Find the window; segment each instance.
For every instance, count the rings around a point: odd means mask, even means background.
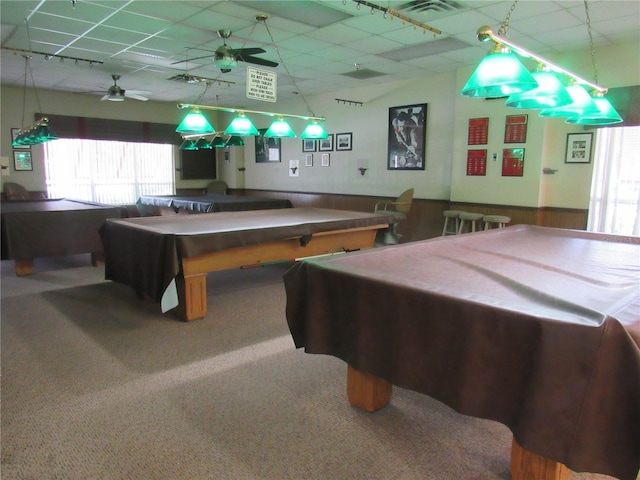
[[[44,144],[47,192],[51,198],[70,198],[114,205],[135,204],[140,195],[170,195],[175,193],[175,145],[164,144],[76,139],[59,139]]]
[[[640,235],[640,162],[637,155],[640,150],[640,127],[635,126],[627,127],[602,128],[598,130],[596,140],[596,148],[594,160],[594,168],[589,209],[588,230],[599,232],[626,235]]]

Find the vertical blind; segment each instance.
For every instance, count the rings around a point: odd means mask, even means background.
[[[588,223],[588,230],[599,232],[626,235],[640,235],[640,162],[637,155],[640,150],[640,127],[636,126],[600,128],[597,133]]]
[[[61,139],[44,144],[46,179],[48,195],[53,198],[70,198],[115,205],[135,204],[140,195],[169,195],[175,193],[175,147],[169,144],[73,139]]]

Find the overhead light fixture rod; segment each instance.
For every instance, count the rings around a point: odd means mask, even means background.
[[[339,104],[345,104],[358,106],[362,106],[363,104],[363,102],[350,100],[346,99],[335,98],[336,102]]]
[[[182,109],[197,108],[203,110],[209,110],[222,111],[228,113],[236,113],[257,114],[272,117],[279,117],[294,118],[306,120],[313,120],[321,122],[325,121],[326,117],[319,117],[315,116],[280,113],[253,110],[220,106],[204,105],[181,103],[177,105],[177,109]]]
[[[351,0],[359,5],[363,5],[367,7],[372,9],[372,14],[374,10],[380,11],[387,15],[398,18],[405,22],[409,23],[422,29],[430,31],[437,35],[441,34],[442,32],[435,28],[413,19],[402,14],[390,8],[381,6],[373,3],[366,0]]]
[[[477,39],[483,43],[489,40],[493,41],[496,45],[503,45],[512,49],[521,56],[526,58],[530,58],[554,71],[566,75],[571,78],[576,82],[583,85],[589,86],[599,94],[602,95],[607,94],[608,88],[592,82],[572,72],[549,60],[528,50],[512,41],[494,33],[490,27],[485,25],[479,28],[477,32]]]
[[[62,55],[54,54],[43,52],[30,50],[20,49],[8,47],[0,47],[4,50],[11,51],[17,53],[29,55],[34,54],[45,56],[45,60],[48,60],[52,58],[57,58],[63,60],[69,60],[73,61],[77,64],[79,62],[85,62],[91,65],[96,64],[103,64],[103,61],[86,59],[82,58]]]

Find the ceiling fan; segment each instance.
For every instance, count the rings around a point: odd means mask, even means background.
[[[147,102],[148,98],[142,95],[148,95],[152,93],[150,91],[134,90],[126,90],[117,85],[117,81],[122,77],[116,74],[112,74],[111,76],[114,81],[114,85],[110,86],[108,90],[106,95],[101,98],[101,101],[109,100],[110,101],[124,101],[125,97],[134,99]]]
[[[229,30],[218,30],[217,33],[219,37],[223,39],[223,45],[217,48],[213,55],[207,55],[190,59],[191,60],[196,60],[204,58],[214,57],[214,63],[223,73],[227,73],[237,67],[237,62],[240,61],[257,65],[272,67],[277,67],[279,63],[253,56],[260,53],[267,53],[264,49],[257,47],[240,48],[234,49],[227,45],[226,40],[230,37],[232,32]],[[182,60],[173,64],[181,63],[190,60]]]

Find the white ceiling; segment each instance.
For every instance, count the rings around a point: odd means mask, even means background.
[[[370,0],[374,4],[390,8],[442,32],[438,36],[397,19],[384,18],[383,13],[358,4],[352,0],[172,1],[129,0],[1,0],[1,84],[26,85],[82,93],[93,92],[97,102],[112,83],[111,73],[123,76],[117,83],[124,89],[150,91],[149,99],[157,101],[218,104],[257,108],[246,96],[246,63],[241,62],[231,73],[221,73],[213,64],[212,59],[186,60],[210,54],[224,42],[216,33],[220,28],[233,31],[227,43],[232,47],[263,47],[266,51],[260,57],[280,63],[277,68],[256,67],[278,72],[278,100],[292,99],[296,90],[306,95],[404,79],[420,78],[431,74],[452,71],[462,66],[476,64],[491,47],[476,40],[475,34],[479,26],[489,25],[497,32],[510,10],[512,1],[464,0]],[[589,49],[589,40],[584,1],[521,0],[511,13],[507,37],[524,47],[541,55]],[[640,44],[640,1],[588,0],[588,6],[595,49],[632,41]],[[169,80],[173,75],[187,74],[235,83],[212,83],[204,94],[206,84]],[[25,61],[22,51],[40,52],[81,59],[77,62],[56,57],[47,60],[43,54],[31,54],[29,74],[25,75]],[[381,74],[366,80],[344,74],[358,75],[369,71]],[[392,52],[405,47],[416,47],[400,60],[400,52]],[[266,22],[256,21],[256,15],[269,14]],[[83,59],[99,62],[91,65]],[[589,78],[590,72],[580,72]]]

